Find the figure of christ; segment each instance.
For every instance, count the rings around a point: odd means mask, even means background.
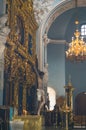
[[[43,80],[44,72],[41,72],[40,70],[40,73],[36,66],[33,66],[34,70],[37,75],[38,82],[37,95],[38,104],[37,115],[40,115],[41,110],[45,103],[45,93],[43,89]]]

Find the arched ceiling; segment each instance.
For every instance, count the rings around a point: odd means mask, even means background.
[[[78,17],[79,23],[79,28],[82,23],[86,23],[86,7],[78,7],[77,10],[74,8],[67,11],[62,14],[55,19],[49,29],[48,34],[48,38],[58,40],[63,40],[70,41],[72,36],[73,36],[74,31],[76,27],[75,23],[74,23],[76,19],[76,17]]]

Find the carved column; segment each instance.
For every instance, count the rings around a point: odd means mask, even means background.
[[[46,33],[45,33],[43,38],[44,46],[44,69],[43,67],[44,76],[43,81],[44,85],[43,83],[45,94],[45,100],[47,103],[47,93],[48,79],[48,70],[47,57],[47,45],[49,42],[49,40]]]
[[[3,103],[3,84],[4,78],[3,80],[4,70],[4,57],[2,56],[1,58],[3,59],[0,59],[0,94],[1,96],[0,101],[0,105],[4,104]],[[0,47],[1,49],[1,45]]]
[[[26,81],[23,86],[23,96],[22,105],[23,105],[22,109],[25,110],[26,110],[26,90],[27,86]]]
[[[70,92],[70,96],[71,108],[72,112],[71,110],[70,119],[71,123],[73,123],[73,94],[74,88],[72,87]]]
[[[27,94],[26,90],[27,92],[28,80],[29,80],[27,76],[28,76],[27,72],[29,72],[27,70],[28,66],[27,59],[24,64],[25,69],[24,67],[25,71],[24,69],[24,76],[23,89],[23,93],[22,106],[22,110],[27,110],[27,105],[26,107],[27,101]]]
[[[44,64],[47,64],[47,45],[49,42],[49,40],[46,33],[45,33],[43,37],[44,49]]]
[[[5,26],[7,19],[7,15],[3,15],[0,19],[0,94],[2,98],[0,98],[0,105],[4,104],[3,103],[3,86],[4,78],[3,80],[4,75],[3,77],[4,73],[4,52],[6,40],[10,30],[8,27],[9,26]]]
[[[14,95],[14,105],[18,110],[18,89],[19,83],[18,82],[20,81],[16,80],[15,84]]]
[[[68,116],[69,116],[69,125],[72,125],[73,121],[73,95],[74,87],[72,86],[71,79],[69,79],[68,85],[64,87],[66,92],[66,97],[67,105],[70,109],[71,110]],[[69,76],[69,78],[70,78],[70,77]]]

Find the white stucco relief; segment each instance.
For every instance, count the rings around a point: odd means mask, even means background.
[[[45,16],[48,14],[53,7],[54,0],[34,0],[33,3],[34,7],[33,5],[35,17],[38,24],[40,24]]]
[[[5,48],[5,44],[7,39],[8,33],[9,35],[10,29],[8,28],[9,27],[5,25],[7,21],[7,15],[5,15],[1,17],[0,20],[0,50],[1,48],[0,53],[0,59],[2,56],[3,52]]]
[[[49,44],[49,39],[46,33],[45,33],[43,37],[43,41],[45,46],[47,46],[48,42]]]
[[[3,93],[4,79],[4,54],[5,44],[7,39],[8,33],[9,35],[10,30],[8,26],[6,26],[7,19],[7,15],[3,15],[0,19],[0,105],[4,104],[3,103]]]

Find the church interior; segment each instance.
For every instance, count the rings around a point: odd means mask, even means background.
[[[86,0],[0,0],[0,63],[0,130],[57,130],[64,130],[79,130],[86,129],[86,66]]]

